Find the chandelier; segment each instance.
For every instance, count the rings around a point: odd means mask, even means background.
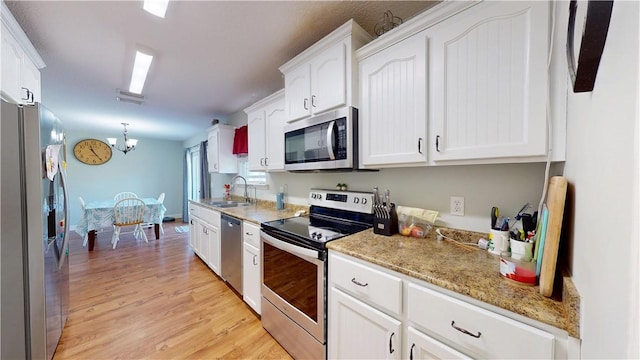
[[[122,148],[118,146],[116,146],[117,142],[117,138],[107,138],[109,144],[115,149],[121,151],[125,154],[129,152],[134,150],[138,141],[137,139],[129,139],[127,136],[127,129],[126,127],[130,124],[126,123],[120,123],[123,125],[124,129],[123,133],[124,139],[124,148]]]

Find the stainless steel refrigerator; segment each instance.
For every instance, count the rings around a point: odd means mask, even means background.
[[[0,360],[22,359],[52,359],[67,318],[69,298],[68,227],[68,200],[65,175],[64,133],[59,120],[48,110],[39,104],[20,106],[2,101],[1,106],[0,137],[0,155],[1,159],[0,178],[1,199],[0,212],[0,272],[1,276],[0,311]]]

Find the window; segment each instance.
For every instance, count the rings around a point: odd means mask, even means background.
[[[194,147],[190,148],[187,154],[187,162],[188,184],[188,198],[191,200],[196,200],[200,199],[201,195],[200,188],[200,156],[199,145]]]
[[[258,171],[249,171],[248,156],[244,155],[238,155],[238,169],[239,175],[243,176],[247,180],[247,184],[256,185],[261,186],[259,185],[267,186],[266,176],[266,172]]]

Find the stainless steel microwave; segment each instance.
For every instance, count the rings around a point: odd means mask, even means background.
[[[284,168],[288,171],[341,170],[358,169],[358,110],[353,107],[344,107],[309,118],[294,122],[285,126],[284,131],[285,163]]]

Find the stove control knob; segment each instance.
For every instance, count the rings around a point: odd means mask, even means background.
[[[356,197],[354,199],[354,203],[357,204],[359,203],[360,199]]]
[[[368,198],[364,197],[362,199],[362,204],[365,205],[367,204],[367,199]]]
[[[318,200],[322,200],[322,194],[317,194],[317,198]]]

